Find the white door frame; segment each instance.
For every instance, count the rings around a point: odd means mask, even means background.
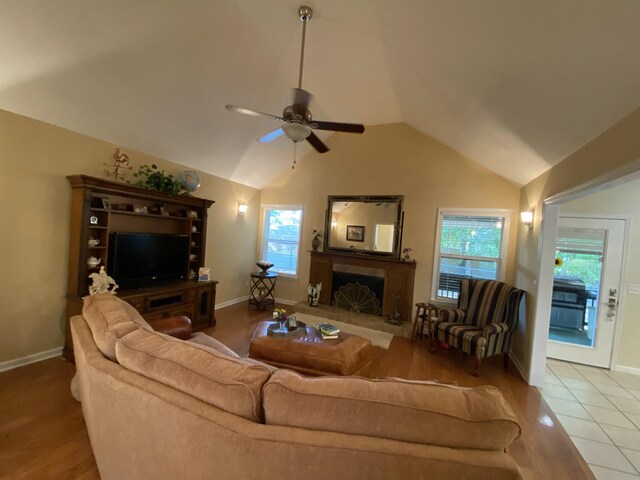
[[[624,288],[626,276],[628,256],[628,248],[630,240],[630,234],[631,216],[627,215],[611,214],[584,214],[567,212],[559,215],[558,219],[562,217],[577,219],[608,220],[616,220],[624,222],[624,230],[622,234],[622,247],[621,264],[617,298],[618,304],[616,308],[616,313],[614,321],[614,331],[612,339],[612,348],[609,360],[611,370],[617,363],[619,342],[621,338],[620,334],[624,308],[624,302],[626,297]],[[608,295],[598,295],[597,317],[600,318],[601,309],[606,309],[601,300]],[[608,250],[609,236],[607,236],[607,242],[604,255],[606,260],[608,256],[606,249]],[[601,291],[605,288],[601,285]],[[603,267],[603,276],[605,271]]]
[[[559,214],[561,204],[640,178],[640,159],[639,159],[583,184],[567,190],[544,200],[538,247],[539,266],[534,276],[534,283],[537,287],[536,294],[536,303],[534,307],[534,323],[533,336],[531,344],[531,359],[527,381],[530,385],[542,387],[544,383],[548,335],[550,321],[554,263]],[[611,369],[617,368],[618,350],[624,315],[620,313],[616,321],[616,329],[612,354]],[[621,292],[626,284],[627,263],[626,248],[625,248],[621,281]],[[625,246],[629,243],[629,230],[628,226],[625,235]],[[618,312],[622,311],[624,298],[622,298]]]

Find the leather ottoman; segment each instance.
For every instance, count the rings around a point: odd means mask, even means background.
[[[271,336],[267,334],[268,325],[273,322],[264,321],[259,323],[250,344],[249,357],[253,358],[277,367],[290,369],[306,375],[353,375],[368,376],[371,364],[373,349],[370,340],[343,332],[339,332],[339,338],[325,340],[315,328],[307,326],[306,332],[294,337]]]

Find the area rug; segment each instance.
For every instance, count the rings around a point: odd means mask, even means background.
[[[374,330],[363,327],[314,316],[303,313],[292,313],[291,316],[294,316],[308,325],[314,326],[319,323],[329,323],[335,326],[344,332],[369,339],[374,346],[378,346],[384,349],[388,349],[394,335],[387,333]]]

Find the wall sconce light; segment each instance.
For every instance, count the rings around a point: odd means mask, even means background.
[[[528,210],[530,211],[524,211],[520,213],[522,223],[529,229],[531,229],[533,224],[533,210]]]
[[[337,226],[338,222],[336,220],[332,220],[331,225],[331,227],[335,229]]]
[[[238,206],[238,215],[240,216],[244,216],[247,211],[248,207],[248,205],[244,203],[239,203]]]

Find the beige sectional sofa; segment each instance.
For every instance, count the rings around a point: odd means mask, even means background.
[[[103,480],[142,479],[332,479],[521,479],[519,468],[505,450],[521,434],[518,420],[498,390],[492,387],[460,388],[433,383],[390,379],[371,380],[358,377],[308,377],[240,357],[212,338],[201,334],[186,342],[154,331],[123,301],[106,293],[86,298],[83,315],[71,318],[80,400],[96,461]]]

